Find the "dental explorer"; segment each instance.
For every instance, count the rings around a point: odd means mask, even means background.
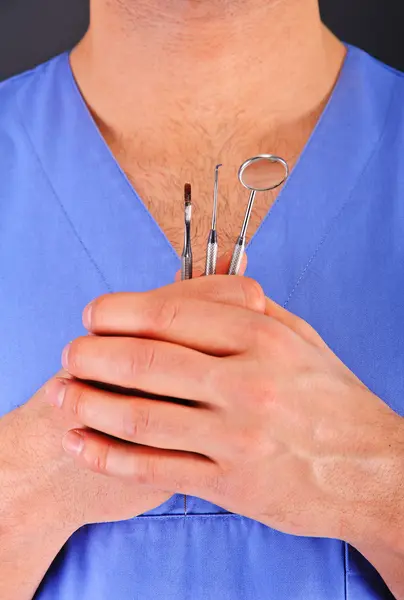
[[[215,168],[214,198],[214,199],[211,230],[209,234],[207,246],[206,262],[205,273],[206,276],[210,275],[214,275],[216,272],[217,255],[218,251],[217,228],[217,215],[218,193],[218,171],[222,164],[218,164]]]

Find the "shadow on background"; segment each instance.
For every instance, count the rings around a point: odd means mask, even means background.
[[[87,30],[89,14],[88,0],[0,0],[0,80],[30,68],[73,46]],[[404,0],[320,0],[324,20],[337,35],[345,41],[359,46],[385,62],[404,71],[404,37],[402,33],[402,19],[404,15]]]

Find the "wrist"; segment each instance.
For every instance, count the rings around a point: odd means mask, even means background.
[[[0,524],[0,597],[5,600],[12,600],[33,598],[40,583],[53,561],[70,537],[74,531],[63,522],[54,521],[46,516],[46,505],[42,510],[38,510],[33,506],[18,502],[12,514],[5,515]]]
[[[404,420],[395,414],[392,420],[395,424],[394,428],[387,427],[381,445],[380,452],[376,455],[370,454],[370,458],[365,461],[366,466],[364,478],[358,478],[356,498],[353,509],[350,513],[348,531],[345,540],[361,552],[376,545],[380,548],[404,556]]]
[[[37,485],[23,486],[15,486],[13,493],[8,493],[0,512],[0,534],[8,537],[13,536],[49,536],[58,539],[67,539],[81,526],[71,516],[63,504],[57,501],[57,494],[46,485],[41,485],[45,483],[38,478]],[[0,502],[5,498],[0,494]]]
[[[40,535],[41,531],[54,531],[60,536],[70,535],[81,526],[74,514],[74,507],[68,498],[67,489],[71,476],[66,457],[62,451],[57,432],[48,427],[47,421],[26,405],[2,418],[2,427],[1,432],[4,444],[0,456],[0,534],[12,535],[17,531],[30,531]],[[23,434],[26,430],[30,434],[29,443]],[[14,442],[17,435],[18,443]]]

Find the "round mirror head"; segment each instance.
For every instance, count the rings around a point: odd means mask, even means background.
[[[239,179],[243,186],[252,191],[262,192],[272,190],[283,184],[289,176],[289,170],[288,165],[284,159],[273,155],[263,154],[247,160],[240,167],[238,175]]]

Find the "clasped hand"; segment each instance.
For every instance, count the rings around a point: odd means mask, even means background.
[[[63,364],[73,379],[60,378],[50,384],[47,400],[82,423],[84,428],[69,432],[63,441],[64,448],[85,468],[166,491],[197,496],[284,532],[300,535],[341,538],[352,542],[366,530],[371,536],[375,511],[391,491],[391,473],[395,468],[394,441],[400,435],[401,419],[359,381],[308,324],[266,298],[260,286],[250,278],[219,275],[181,282],[147,293],[119,293],[99,297],[84,312],[84,322],[91,335],[74,340],[64,351]],[[183,404],[100,390],[82,380],[100,382],[188,401]],[[360,532],[357,515],[361,514]]]

